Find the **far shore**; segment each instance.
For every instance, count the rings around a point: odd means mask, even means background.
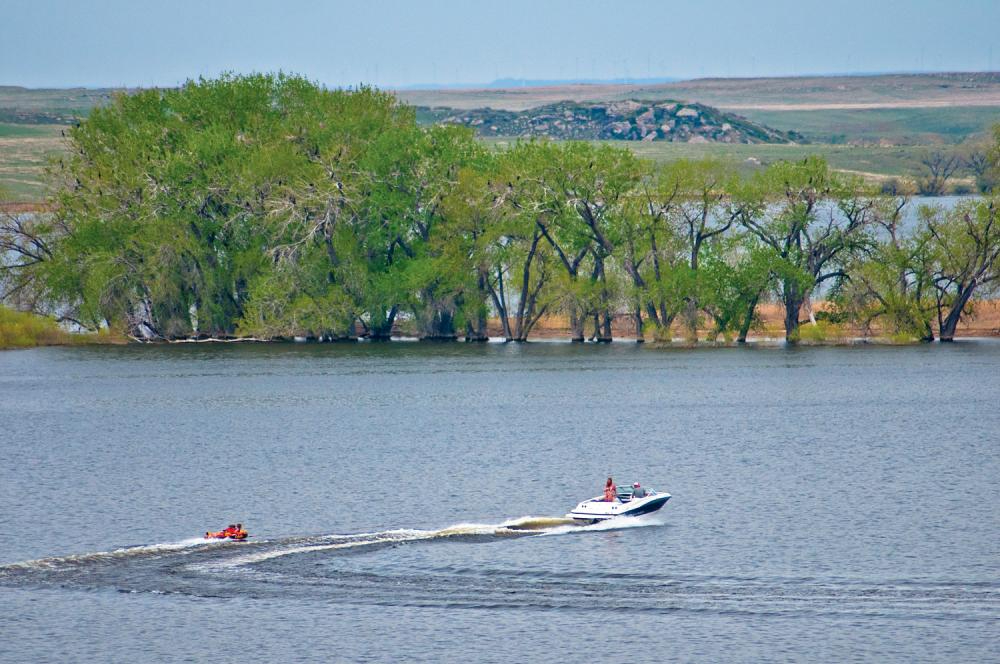
[[[876,324],[868,331],[854,325],[828,325],[818,320],[826,339],[810,339],[810,328],[814,327],[810,321],[802,324],[803,342],[826,343],[848,343],[854,340],[862,340],[866,343],[899,343]],[[963,317],[958,327],[956,337],[1000,337],[1000,299],[975,302],[974,314]],[[760,325],[748,335],[748,342],[783,341],[785,336],[783,326],[784,308],[778,303],[765,303],[758,306]],[[548,316],[539,321],[532,331],[531,338],[544,339],[569,338],[570,333],[569,320],[564,316]],[[636,339],[634,320],[629,314],[615,315],[612,330],[614,339]],[[683,322],[678,320],[671,327],[673,343],[684,340],[688,332]],[[488,324],[488,335],[502,337],[502,329],[499,320],[493,319]],[[698,327],[698,338],[700,342],[714,342],[708,338],[712,332],[710,328]],[[827,302],[813,302],[813,315],[830,308]],[[588,337],[592,332],[591,326],[586,327]],[[651,335],[646,334],[645,341],[652,341]],[[803,318],[807,317],[810,312],[803,310]],[[718,341],[724,341],[720,334]]]
[[[889,336],[875,325],[869,331],[850,325],[834,325],[818,319],[817,323],[803,322],[801,346],[870,345],[896,345],[919,344],[918,340]],[[961,321],[956,338],[1000,338],[1000,300],[977,301],[974,313]],[[759,309],[761,323],[747,338],[748,345],[784,345],[783,308],[777,303],[765,303]],[[49,346],[114,345],[139,344],[139,340],[131,340],[116,336],[64,333],[40,337],[38,342],[5,347],[0,343],[0,350]],[[717,339],[709,339],[711,329],[699,329],[697,343],[687,339],[688,331],[679,320],[673,325],[671,341],[657,341],[647,334],[644,339],[647,344],[664,347],[705,346],[736,346],[735,337],[727,339],[720,335]],[[549,342],[570,341],[569,320],[564,316],[547,316],[537,323],[528,340]],[[201,337],[197,338],[147,342],[153,344],[258,343],[289,343],[306,339],[271,340],[252,337]],[[612,329],[614,341],[636,343],[637,339],[632,316],[625,314],[615,316]],[[421,341],[407,320],[403,321],[394,328],[392,341]],[[498,318],[488,321],[487,332],[491,342],[504,341],[502,326]],[[824,302],[813,303],[813,315],[827,308]],[[364,337],[344,339],[347,343],[363,341]],[[443,339],[430,341],[447,342],[453,339]],[[454,341],[464,341],[460,334]],[[588,340],[592,331],[588,325]]]

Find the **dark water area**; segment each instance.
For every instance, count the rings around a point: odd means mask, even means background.
[[[515,661],[998,661],[1000,647],[1000,342],[967,339],[955,344],[906,347],[659,349],[618,342],[609,346],[462,344],[251,345],[45,349],[0,353],[0,661],[26,661]],[[561,519],[578,501],[598,494],[607,474],[674,494],[661,512],[581,528]],[[241,520],[255,536],[247,542],[204,542],[199,534]]]

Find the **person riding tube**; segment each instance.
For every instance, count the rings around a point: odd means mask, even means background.
[[[229,524],[225,529],[218,531],[208,531],[204,534],[206,539],[245,539],[248,535],[242,528],[242,524]],[[242,536],[239,535],[242,531]]]

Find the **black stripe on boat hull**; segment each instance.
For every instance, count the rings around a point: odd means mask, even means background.
[[[629,516],[637,516],[655,511],[659,509],[669,500],[670,496],[663,496],[650,501],[632,510],[629,510],[623,513]]]
[[[670,495],[658,497],[632,509],[615,514],[590,514],[582,512],[571,512],[568,516],[578,520],[595,522],[623,516],[638,516],[650,513],[658,510],[670,499]]]

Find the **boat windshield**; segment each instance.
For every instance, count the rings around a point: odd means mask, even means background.
[[[631,487],[618,489],[618,498],[623,501],[630,500],[635,496],[635,490]],[[639,491],[639,498],[643,498],[648,497],[656,493],[653,489],[642,487]]]

